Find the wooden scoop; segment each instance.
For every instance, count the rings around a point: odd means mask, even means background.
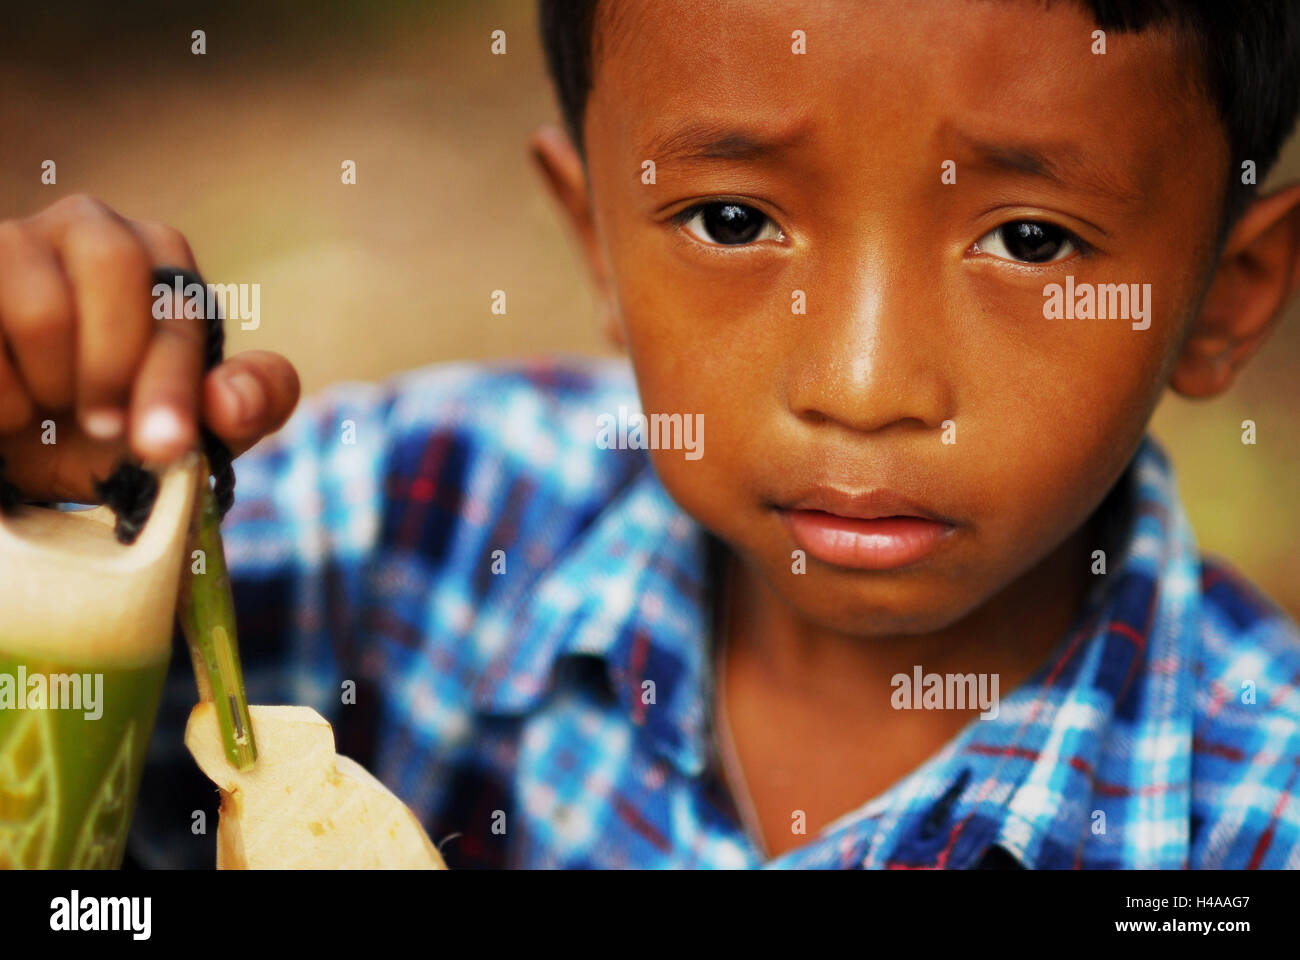
[[[255,768],[239,772],[226,759],[213,702],[201,702],[191,710],[184,741],[201,769],[220,788],[221,802],[217,839],[217,869],[348,868],[447,869],[444,861],[412,812],[377,779],[349,757],[336,754],[332,726],[311,707],[250,705],[249,710],[259,738],[259,755]]]

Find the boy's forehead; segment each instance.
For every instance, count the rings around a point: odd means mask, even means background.
[[[778,152],[744,154],[749,144],[726,133],[737,126],[780,142],[791,153],[806,147],[805,165],[827,149],[826,133],[851,129],[881,137],[919,135],[938,146],[1011,145],[1002,151],[1009,160],[1033,154],[1014,145],[1048,144],[1123,197],[1141,193],[1169,176],[1169,166],[1200,155],[1217,183],[1227,165],[1227,143],[1213,107],[1197,86],[1198,66],[1171,30],[1108,34],[1101,54],[1092,17],[1080,3],[1045,6],[1032,0],[926,0],[922,2],[843,0],[811,5],[791,0],[615,0],[598,6],[593,87],[587,113],[588,152],[616,148],[620,164],[628,151],[663,164],[703,161],[712,151],[756,162],[784,159]],[[796,53],[797,31],[802,31],[805,53]]]

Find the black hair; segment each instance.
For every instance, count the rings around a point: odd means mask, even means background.
[[[1181,29],[1199,55],[1201,76],[1195,79],[1217,111],[1226,131],[1231,157],[1219,240],[1256,193],[1254,184],[1242,184],[1243,163],[1253,161],[1256,182],[1263,182],[1295,124],[1300,104],[1300,0],[1073,0],[1090,11],[1098,28],[1121,33],[1168,25]],[[585,164],[586,156],[583,128],[587,99],[592,87],[597,0],[539,0],[539,25],[546,61],[567,131]]]

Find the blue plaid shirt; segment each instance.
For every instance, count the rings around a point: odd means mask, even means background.
[[[633,377],[624,362],[570,360],[491,367],[448,365],[415,369],[379,383],[341,383],[303,402],[285,427],[237,460],[237,502],[223,525],[250,702],[310,704],[334,724],[339,750],[363,763],[411,807],[452,867],[1280,868],[1300,866],[1300,644],[1293,624],[1224,567],[1200,558],[1163,455],[1148,439],[1122,482],[1133,519],[1076,623],[1033,677],[1003,697],[996,718],[974,718],[957,737],[902,781],[780,856],[767,860],[741,824],[711,747],[709,535],[667,496],[642,450],[601,450],[594,441],[598,414],[639,406]],[[202,866],[214,863],[217,795],[182,745],[185,721],[196,696],[189,658],[178,645],[150,751],[128,851],[143,866]],[[192,833],[195,810],[208,811],[209,833]],[[642,703],[645,679],[655,681],[655,703]]]

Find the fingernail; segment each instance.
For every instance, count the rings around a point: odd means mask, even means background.
[[[183,433],[183,425],[177,412],[169,406],[156,407],[147,414],[141,426],[141,438],[151,446],[165,446],[179,442]]]
[[[232,375],[226,379],[226,383],[237,399],[237,414],[240,422],[246,422],[256,415],[263,402],[262,388],[255,378],[248,373],[240,372]]]
[[[109,440],[117,438],[122,434],[125,424],[125,418],[123,413],[120,409],[110,408],[96,408],[86,411],[83,415],[83,428],[90,436],[103,440]]]

